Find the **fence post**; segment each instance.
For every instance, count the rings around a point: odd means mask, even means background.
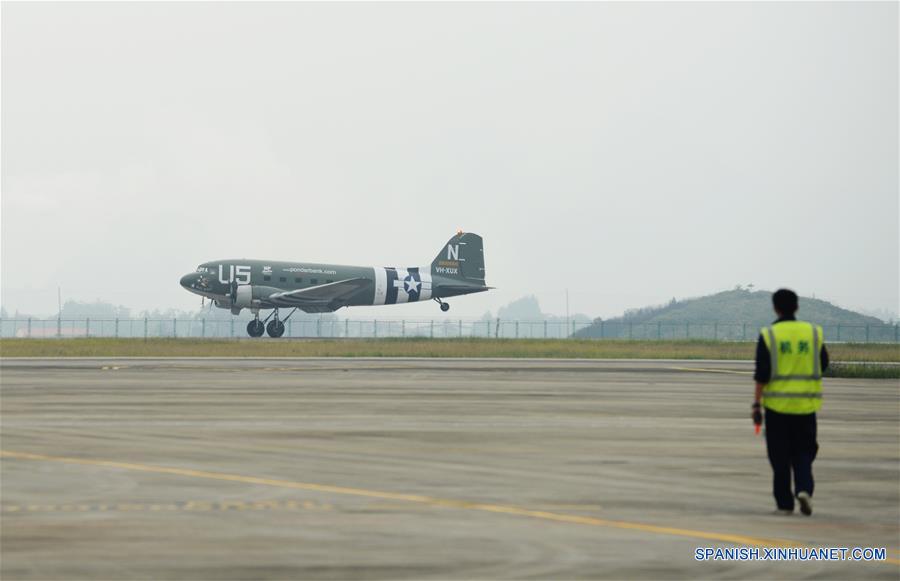
[[[690,325],[689,321],[687,322],[686,323],[686,338],[690,339]]]
[[[900,334],[898,334],[898,330],[900,330],[900,324],[895,324],[894,327],[894,342],[897,343],[900,339]]]
[[[349,319],[345,319],[345,326],[344,335],[345,337],[349,337]]]
[[[32,321],[31,317],[28,317],[27,322],[27,337],[31,339],[32,329]]]
[[[458,332],[460,339],[463,335],[462,328],[462,321],[460,318],[458,325]]]
[[[177,317],[174,317],[173,320],[173,338],[177,338]]]
[[[146,341],[148,337],[148,320],[146,316],[144,319],[144,340]]]
[[[841,327],[840,323],[838,323],[837,328],[837,341],[840,341],[841,337]]]
[[[373,334],[374,338],[377,338],[378,336],[377,320],[373,320]]]
[[[316,336],[317,338],[321,338],[321,318],[318,318],[316,322]]]
[[[61,316],[58,316],[57,321],[57,337],[61,337]]]
[[[119,336],[119,319],[117,316],[115,319],[115,328],[114,335],[115,333],[115,338],[118,338]]]
[[[657,323],[657,340],[660,340],[661,338],[661,323],[659,320]]]
[[[405,320],[402,320],[401,323],[401,336],[404,337],[406,336],[405,329]]]
[[[519,323],[518,319],[515,323],[515,338],[518,339],[519,337]]]
[[[90,336],[90,318],[86,318],[86,327],[85,336],[88,337]]]
[[[633,322],[629,322],[629,340],[633,339]]]
[[[601,318],[600,325],[600,337],[601,339],[604,338],[604,322]]]
[[[430,322],[430,338],[434,338],[434,321],[433,318]]]
[[[870,325],[868,324],[866,324],[866,342],[868,343],[870,340]]]
[[[714,324],[714,340],[718,340],[718,321],[715,321]]]
[[[746,323],[745,321],[742,325],[742,340],[746,340]]]
[[[202,319],[201,320],[201,335],[204,339],[206,335],[206,319],[204,318]]]

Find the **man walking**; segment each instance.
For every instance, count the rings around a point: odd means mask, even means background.
[[[777,514],[789,515],[793,513],[795,496],[805,516],[812,515],[812,499],[814,488],[812,465],[818,451],[816,413],[821,407],[822,390],[821,377],[829,362],[821,326],[796,320],[795,313],[798,308],[798,296],[791,290],[781,289],[772,294],[773,305],[778,318],[771,326],[762,329],[757,345],[755,379],[756,385],[752,416],[754,423],[759,426],[764,421],[761,407],[765,408],[765,428],[768,457],[773,470],[773,492],[777,506]],[[793,472],[794,493],[791,486]]]

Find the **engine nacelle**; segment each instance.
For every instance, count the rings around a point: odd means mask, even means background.
[[[237,285],[235,295],[231,301],[230,307],[240,313],[240,309],[246,308],[259,309],[270,295],[278,291],[279,289],[267,286],[246,284],[244,285]]]
[[[253,306],[254,298],[253,285],[237,285],[235,298],[233,296],[232,307],[235,308],[248,308]]]

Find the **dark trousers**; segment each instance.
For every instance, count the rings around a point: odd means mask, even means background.
[[[768,457],[773,470],[773,493],[779,509],[794,510],[794,495],[791,488],[791,475],[793,470],[794,487],[797,492],[806,491],[812,496],[814,489],[814,482],[812,472],[812,464],[817,454],[818,446],[816,439],[817,429],[816,414],[795,415],[781,413],[765,409],[765,426]]]

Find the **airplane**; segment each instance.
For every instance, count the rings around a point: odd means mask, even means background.
[[[459,231],[445,246],[429,266],[404,268],[347,266],[330,264],[234,259],[212,261],[200,264],[195,271],[181,277],[180,285],[187,290],[211,300],[217,307],[228,309],[236,316],[246,307],[256,316],[246,327],[249,337],[261,337],[265,331],[272,338],[281,337],[285,331],[285,323],[298,309],[308,313],[333,312],[343,307],[399,304],[432,300],[437,302],[444,313],[451,307],[444,299],[489,290],[494,287],[486,287],[482,237],[476,234]],[[282,320],[278,314],[281,308],[294,309]],[[273,311],[261,322],[259,312],[269,309]]]

